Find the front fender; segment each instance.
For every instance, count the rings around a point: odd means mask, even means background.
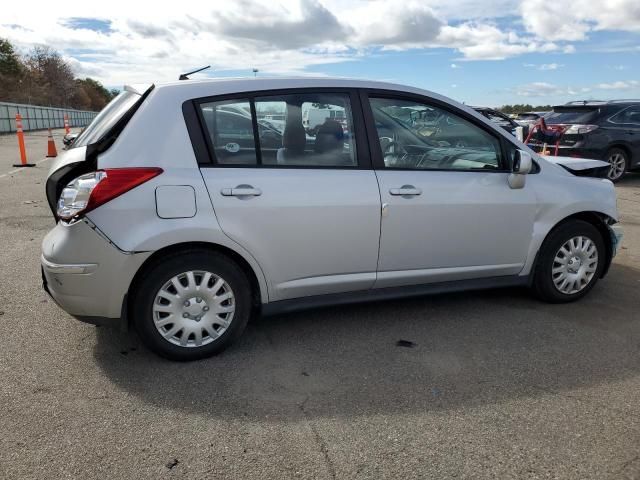
[[[520,275],[528,275],[531,271],[539,250],[550,231],[567,218],[584,213],[593,213],[610,218],[614,222],[618,221],[615,190],[613,185],[609,180],[584,177],[574,177],[570,175],[532,175],[527,178],[529,187],[534,189],[538,202],[538,209],[532,233],[532,237],[526,262]]]

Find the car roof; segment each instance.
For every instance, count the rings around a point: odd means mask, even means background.
[[[414,87],[387,82],[345,78],[327,77],[243,77],[241,78],[215,78],[209,79],[177,81],[155,84],[156,89],[181,91],[190,97],[206,96],[267,90],[303,88],[358,88],[377,89],[419,94],[450,101],[451,100],[437,93]]]
[[[615,105],[623,105],[627,104],[631,105],[640,103],[640,99],[619,99],[615,100],[582,100],[570,101],[563,105],[557,105],[561,107],[564,106],[592,106]]]

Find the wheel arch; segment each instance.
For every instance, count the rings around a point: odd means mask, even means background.
[[[612,149],[616,149],[616,148],[624,151],[628,157],[630,163],[634,160],[631,147],[628,144],[620,142],[612,142],[612,143],[608,145],[605,155],[607,155]],[[627,166],[630,167],[630,165]]]
[[[149,269],[163,258],[169,255],[175,255],[195,250],[215,252],[227,256],[237,264],[245,274],[250,283],[252,291],[252,302],[255,308],[259,307],[262,303],[263,296],[266,295],[266,285],[261,286],[258,274],[251,265],[241,254],[226,246],[215,243],[203,242],[193,241],[195,242],[185,242],[168,245],[156,251],[144,261],[138,269],[131,282],[127,293],[124,298],[123,311],[129,324],[131,320],[132,294],[138,287],[141,280]]]
[[[540,252],[543,246],[551,234],[559,227],[573,220],[582,220],[594,226],[602,236],[606,251],[606,262],[600,278],[603,278],[607,273],[610,267],[613,257],[613,247],[612,240],[607,224],[616,223],[616,220],[604,213],[596,211],[580,211],[567,216],[556,223],[546,234],[538,249],[534,262],[531,269],[530,282],[532,282],[538,261]]]

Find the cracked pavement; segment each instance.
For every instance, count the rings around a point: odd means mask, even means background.
[[[439,296],[316,310],[252,321],[240,342],[216,358],[188,364],[171,363],[148,353],[133,334],[81,324],[60,310],[40,288],[40,241],[53,222],[42,190],[48,164],[8,175],[17,152],[14,136],[1,136],[0,145],[0,187],[0,406],[0,479],[84,478],[257,478],[264,479],[303,478],[521,478],[640,479],[640,357],[640,175],[631,175],[617,186],[625,239],[609,275],[582,301],[564,306],[536,302],[525,290],[513,289]],[[27,147],[37,161],[45,154],[46,136],[28,138]]]

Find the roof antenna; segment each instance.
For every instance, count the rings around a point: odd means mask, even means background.
[[[193,71],[186,73],[180,74],[179,79],[180,80],[189,80],[189,78],[188,76],[202,71],[207,69],[210,68],[210,65],[203,67]]]

